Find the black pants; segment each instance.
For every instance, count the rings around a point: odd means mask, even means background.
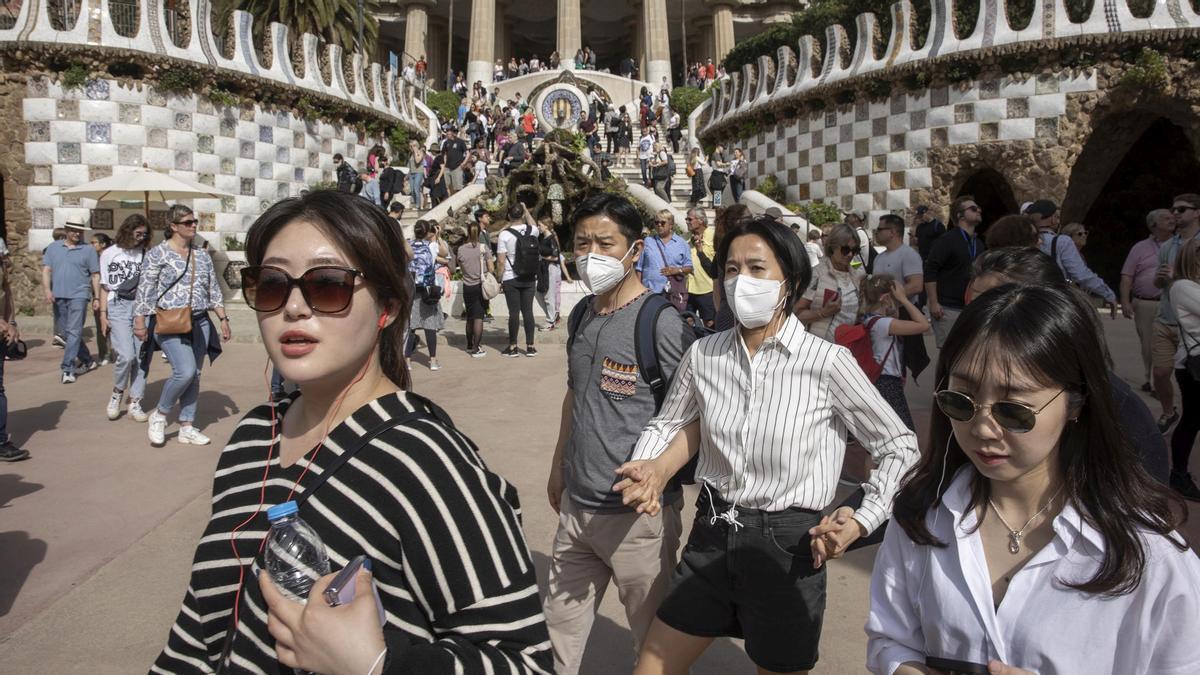
[[[519,322],[523,321],[527,346],[532,346],[534,342],[535,323],[533,313],[533,305],[536,281],[520,282],[511,280],[504,282],[504,293],[509,313],[508,326],[509,345],[516,345]]]
[[[1180,419],[1171,436],[1171,452],[1172,470],[1182,473],[1187,473],[1191,452],[1197,435],[1200,431],[1200,382],[1195,381],[1186,369],[1175,369],[1175,378],[1180,388],[1182,405]]]
[[[425,329],[424,331],[426,343],[430,358],[436,358],[437,346],[437,330]],[[406,356],[410,356],[415,351],[417,338],[415,330],[410,331],[405,350]]]

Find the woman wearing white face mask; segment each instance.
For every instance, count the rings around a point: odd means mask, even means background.
[[[718,250],[718,264],[724,272],[724,295],[738,322],[736,329],[709,336],[695,343],[679,367],[660,413],[643,431],[632,460],[617,471],[626,478],[614,487],[642,512],[656,513],[663,483],[699,451],[696,479],[702,485],[695,522],[669,593],[647,635],[635,673],[684,672],[717,636],[743,636],[747,654],[762,672],[806,672],[815,666],[825,599],[825,559],[839,557],[853,541],[870,533],[887,518],[901,477],[917,459],[916,440],[868,380],[848,350],[808,334],[790,309],[812,275],[801,240],[771,218],[758,218],[728,236]],[[843,505],[830,516],[820,516],[834,499],[848,431],[870,450],[877,464],[858,509]]]

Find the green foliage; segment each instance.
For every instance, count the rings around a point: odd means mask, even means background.
[[[80,63],[73,62],[62,72],[61,81],[64,90],[68,91],[83,88],[87,81],[90,73],[86,66]]]
[[[681,123],[686,126],[686,121],[694,110],[710,97],[711,93],[692,87],[681,86],[675,88],[671,93],[670,105],[672,110],[676,111],[680,115]]]
[[[393,156],[392,164],[396,165],[407,161],[410,155],[409,146],[409,142],[412,137],[409,128],[401,125],[392,128],[388,134],[388,140]]]
[[[865,93],[870,100],[881,100],[889,97],[892,92],[892,82],[882,79],[872,79],[867,82],[864,88]]]
[[[431,109],[442,118],[448,120],[457,120],[457,110],[461,100],[461,97],[450,91],[431,91],[428,92],[426,103],[430,109]]]
[[[205,80],[205,76],[197,70],[191,68],[175,66],[165,70],[159,74],[157,88],[161,92],[167,93],[190,92],[198,88]]]
[[[952,61],[946,64],[944,72],[947,81],[953,83],[961,82],[975,79],[981,71],[981,65],[978,61],[971,59],[961,59]]]
[[[336,182],[328,181],[319,181],[312,183],[309,187],[309,191],[330,190],[336,190],[337,186]]]
[[[228,235],[224,237],[224,251],[245,251],[245,246],[244,242],[234,235]]]
[[[1169,77],[1164,56],[1160,52],[1145,46],[1141,51],[1133,65],[1127,68],[1120,80],[1119,86],[1143,91],[1162,90],[1169,82]]]
[[[211,87],[207,94],[207,98],[213,103],[218,106],[231,107],[238,105],[240,101],[240,97],[232,92],[219,87]]]
[[[818,226],[840,222],[842,219],[842,214],[840,209],[836,205],[819,201],[813,201],[802,204],[790,206],[790,208],[797,213],[804,216],[811,225]]]
[[[375,54],[379,33],[378,15],[381,9],[379,0],[363,0],[364,34],[364,48],[357,51],[357,10],[359,0],[216,0],[213,4],[214,23],[217,32],[228,37],[233,11],[239,9],[249,12],[254,18],[253,31],[255,42],[260,45],[268,43],[270,22],[287,24],[291,38],[298,41],[302,33],[312,33],[327,43],[338,44],[348,53],[359,51],[367,55]]]
[[[762,194],[772,200],[779,203],[783,203],[786,198],[786,193],[785,186],[781,184],[775,175],[770,175],[757,183],[755,189]]]

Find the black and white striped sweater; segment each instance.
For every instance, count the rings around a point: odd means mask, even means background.
[[[432,418],[421,418],[385,431],[360,450],[301,505],[300,516],[323,537],[334,571],[359,554],[369,555],[387,619],[385,635],[389,649],[385,673],[550,673],[551,653],[531,558],[521,528],[517,490],[486,468],[473,443],[458,431]],[[230,531],[258,509],[264,468],[272,438],[271,404],[256,407],[239,423],[219,460],[214,481],[212,515],[195,552],[191,578],[178,616],[151,673],[212,672],[217,668],[230,623],[240,570],[230,542]],[[273,673],[290,671],[277,663],[255,566],[246,576],[230,663],[230,672]],[[332,431],[295,494],[299,495],[348,448],[352,448],[383,421],[415,411],[415,402],[402,392],[382,397],[362,407]],[[253,560],[269,527],[265,509],[286,500],[290,489],[309,463],[306,457],[290,467],[280,468],[277,450],[271,453],[264,507],[237,535],[237,550],[243,561]],[[276,416],[280,421],[294,398],[278,403]]]

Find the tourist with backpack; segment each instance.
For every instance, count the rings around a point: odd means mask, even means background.
[[[649,292],[634,269],[645,248],[639,238],[644,224],[636,206],[619,194],[599,193],[581,202],[574,214],[576,260],[580,278],[593,294],[576,305],[568,321],[568,387],[546,494],[560,518],[551,552],[548,588],[544,600],[557,674],[577,674],[598,605],[610,581],[616,584],[631,629],[635,654],[659,604],[667,592],[682,528],[680,512],[682,497],[679,485],[666,486],[663,512],[645,519],[621,502],[621,495],[612,491],[617,467],[629,460],[640,431],[655,414],[678,365],[693,340],[692,331],[662,296]]]
[[[405,347],[405,357],[411,362],[411,355],[415,350],[417,341],[416,330],[423,330],[429,354],[429,370],[434,371],[440,370],[441,366],[437,359],[437,333],[443,329],[445,316],[441,309],[440,303],[445,291],[445,276],[437,274],[437,268],[449,262],[440,245],[436,223],[426,220],[418,220],[414,225],[415,238],[410,244],[414,253],[408,267],[415,289],[411,306],[410,328]]]
[[[525,356],[532,358],[538,354],[534,344],[535,326],[533,306],[538,274],[541,264],[539,231],[526,205],[520,204],[511,206],[509,213],[510,226],[498,235],[497,265],[509,314],[508,325],[509,346],[501,352],[502,356],[512,358],[522,356],[517,347],[518,326],[523,323],[526,340]]]
[[[696,341],[680,363],[661,410],[642,432],[630,462],[618,469],[623,502],[649,515],[660,512],[660,496],[668,480],[696,453],[695,479],[701,485],[695,521],[668,593],[643,643],[635,674],[684,673],[718,636],[742,636],[746,653],[762,673],[808,671],[816,665],[826,598],[826,560],[840,557],[850,544],[870,534],[887,519],[902,476],[918,461],[917,439],[888,406],[847,350],[808,333],[790,309],[808,284],[811,273],[802,241],[775,219],[765,215],[732,232],[718,245],[717,262],[725,273],[723,294],[738,322],[735,328]],[[865,444],[876,462],[857,508],[850,503],[822,516],[834,502],[848,432]]]
[[[844,325],[838,328],[835,342],[849,348],[864,371],[883,397],[909,429],[916,430],[904,392],[904,344],[900,338],[912,335],[921,336],[931,328],[927,318],[915,308],[902,285],[892,275],[880,274],[863,280],[860,290],[862,316],[860,322],[851,326]],[[898,319],[900,307],[905,309],[913,320]]]

